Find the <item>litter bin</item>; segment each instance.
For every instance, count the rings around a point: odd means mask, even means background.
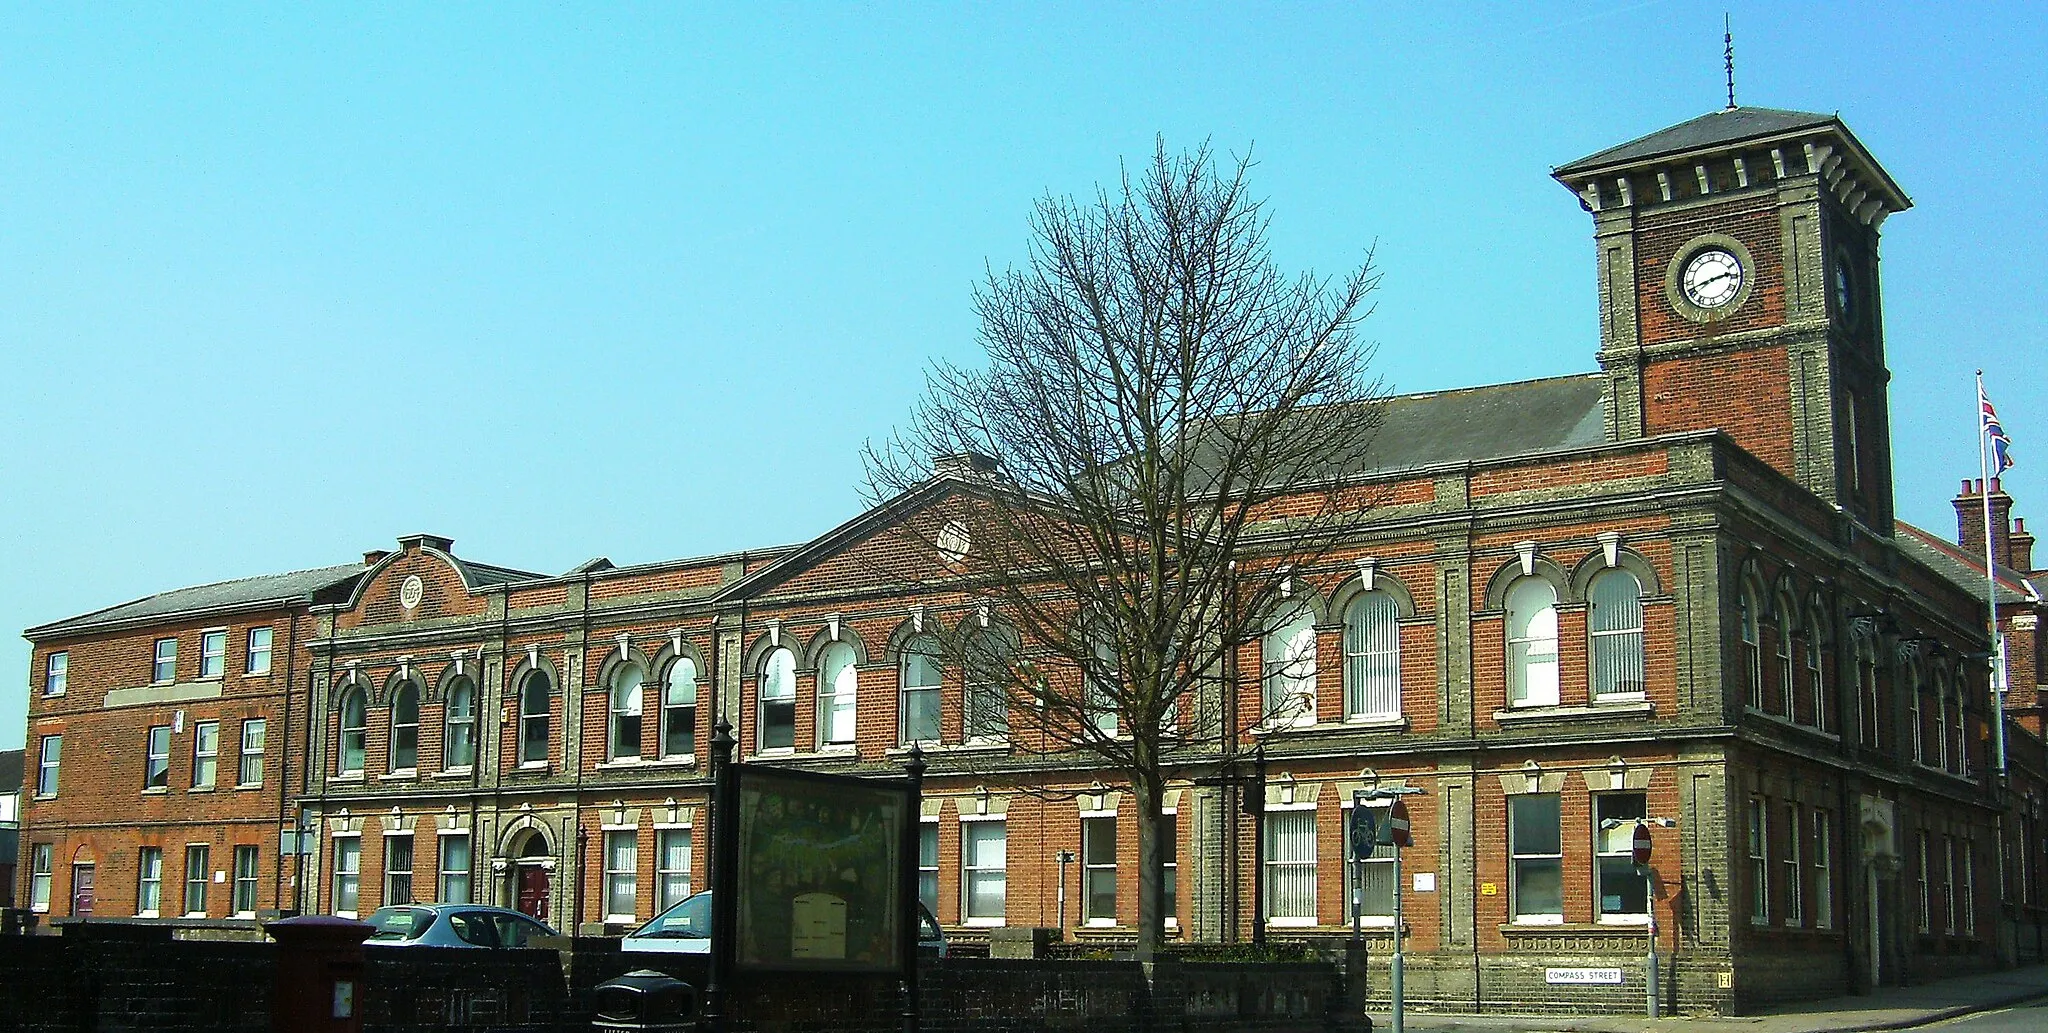
[[[644,969],[634,971],[599,985],[592,991],[596,1015],[592,1024],[597,1033],[640,1033],[645,1030],[666,1033],[693,1033],[697,1028],[697,993],[694,986],[660,972]]]

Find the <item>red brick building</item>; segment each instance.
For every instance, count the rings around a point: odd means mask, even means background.
[[[1343,935],[1349,926],[1341,828],[1356,788],[1410,786],[1415,845],[1404,857],[1409,997],[1458,1007],[1633,1008],[1643,999],[1641,956],[1653,907],[1674,1005],[1722,1010],[1995,966],[2039,945],[2041,719],[2030,649],[2007,735],[2014,793],[1994,769],[1985,608],[1962,551],[1894,521],[1877,251],[1880,224],[1911,203],[1836,117],[1734,107],[1555,169],[1593,219],[1601,326],[1597,373],[1392,399],[1381,431],[1376,504],[1340,553],[1291,573],[1288,599],[1208,703],[1249,716],[1263,693],[1306,694],[1313,705],[1280,729],[1245,719],[1186,761],[1172,790],[1174,931],[1187,939]],[[176,592],[28,631],[35,643],[29,753],[57,740],[64,771],[26,805],[24,895],[57,913],[226,915],[275,906],[354,915],[411,898],[493,899],[567,927],[633,923],[703,883],[709,726],[731,721],[744,759],[842,772],[894,773],[913,743],[930,759],[923,831],[926,897],[959,940],[995,926],[1062,926],[1080,936],[1125,937],[1136,918],[1134,806],[1110,775],[1053,748],[1063,732],[973,688],[936,644],[1004,633],[1003,619],[938,570],[910,589],[877,577],[871,551],[975,485],[973,472],[942,467],[926,485],[801,545],[622,568],[598,560],[558,576],[475,563],[428,534],[355,565]],[[1271,772],[1257,824],[1216,770],[1261,743]],[[1391,946],[1391,871],[1369,863],[1363,910],[1376,958]],[[1652,885],[1627,860],[1627,837],[1639,819],[1657,819]],[[2039,600],[2014,572],[2004,619],[2016,636]],[[245,768],[248,721],[264,723],[257,767]],[[275,849],[303,822],[311,850],[286,857]]]

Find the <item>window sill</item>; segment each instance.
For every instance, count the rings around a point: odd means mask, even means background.
[[[1311,928],[1317,925],[1317,918],[1288,918],[1268,917],[1265,924],[1270,928]]]
[[[37,802],[55,800],[58,794],[52,793],[50,794],[36,794],[31,797],[32,800]]]
[[[958,743],[926,742],[890,747],[885,750],[885,756],[896,757],[909,755],[914,748],[926,754],[968,754],[1008,752],[1012,746],[1007,740]]]
[[[157,786],[159,787],[146,787],[140,791],[142,795],[167,795],[169,791],[167,787]]]
[[[1390,731],[1406,731],[1411,723],[1405,715],[1394,715],[1352,719],[1333,722],[1320,722],[1310,725],[1282,726],[1281,731],[1297,734],[1316,735]]]
[[[364,774],[359,771],[352,771],[350,772],[343,772],[332,776],[332,781],[350,783],[360,783],[364,781]]]
[[[1563,722],[1648,717],[1654,714],[1654,704],[1645,701],[1611,702],[1576,705],[1523,706],[1493,711],[1494,720],[1500,724]]]
[[[259,782],[251,783],[238,783],[232,789],[237,792],[259,790],[263,788],[263,783]]]
[[[960,923],[963,928],[1001,928],[1007,925],[1006,919],[969,918]]]
[[[1640,938],[1645,924],[1597,923],[1536,922],[1525,921],[1499,925],[1499,931],[1505,935],[1607,935]]]
[[[1644,928],[1648,926],[1649,920],[1647,915],[1635,914],[1622,914],[1618,915],[1603,915],[1597,919],[1597,925],[1605,927]]]
[[[536,761],[524,761],[520,762],[515,770],[519,771],[536,772],[543,772],[549,769],[549,762],[544,760]]]
[[[189,789],[187,793],[196,794],[210,794],[215,792],[215,786],[194,786]]]
[[[474,773],[474,765],[465,765],[460,767],[448,768],[428,776],[433,779],[463,779],[472,777]]]
[[[411,781],[417,780],[418,773],[416,768],[409,768],[381,774],[377,777],[379,782]]]

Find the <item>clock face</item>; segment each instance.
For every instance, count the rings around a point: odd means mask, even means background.
[[[1688,261],[1683,272],[1682,289],[1687,301],[1703,309],[1717,309],[1733,303],[1745,282],[1745,272],[1738,258],[1728,250],[1716,247],[1702,250]]]

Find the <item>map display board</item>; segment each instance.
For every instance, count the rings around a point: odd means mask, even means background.
[[[909,905],[902,897],[905,822],[914,819],[915,807],[907,784],[736,764],[728,770],[737,777],[738,817],[734,959],[737,969],[760,971],[900,972],[906,967],[904,927]]]

